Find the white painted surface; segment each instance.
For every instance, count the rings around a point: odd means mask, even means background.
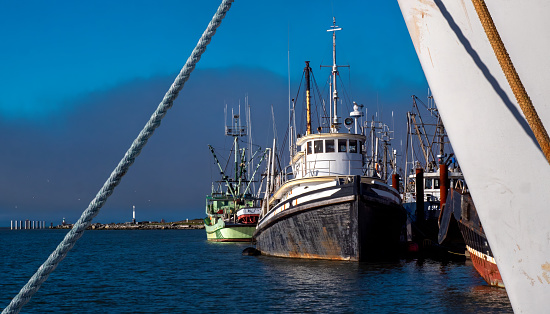
[[[293,171],[297,179],[306,177],[329,176],[336,176],[359,175],[363,175],[363,153],[360,153],[360,145],[364,144],[366,140],[365,136],[357,134],[339,133],[322,133],[320,134],[313,134],[305,136],[299,139],[297,143],[301,150],[301,156],[293,166]],[[314,153],[314,142],[330,140],[334,141],[334,152],[325,152],[325,147],[323,146],[322,152]],[[338,152],[338,140],[356,141],[356,152]],[[312,144],[312,150],[310,154],[307,153],[308,142]],[[346,145],[346,150],[350,149]]]
[[[520,124],[525,120],[489,43],[471,1],[398,0],[413,42],[445,126],[475,203],[515,312],[538,313],[547,312],[550,307],[550,168],[540,150]],[[550,61],[547,54],[550,47],[550,2],[541,0],[514,1],[508,0],[487,0],[487,5],[504,43],[534,105],[546,128],[550,129],[550,107],[549,103]]]
[[[340,191],[340,188],[336,188],[325,191],[323,191],[300,197],[293,201],[292,204],[294,206],[310,201],[326,197],[332,196],[336,192]],[[266,222],[273,218],[273,217],[281,212],[286,210],[290,208],[290,206],[288,203],[283,206],[281,206],[275,209],[270,211],[268,215],[264,218],[262,218],[258,225],[258,228],[262,226]],[[308,190],[313,191],[320,189],[323,184],[319,184],[313,189]],[[296,195],[288,195],[287,199]],[[335,186],[335,183],[330,182],[332,186]]]
[[[246,215],[259,215],[261,212],[261,208],[257,207],[255,208],[243,208],[237,212],[237,216]]]

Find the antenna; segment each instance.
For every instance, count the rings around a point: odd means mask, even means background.
[[[331,132],[338,133],[339,125],[337,111],[337,103],[338,99],[337,84],[338,66],[336,63],[336,32],[343,29],[337,26],[335,21],[335,17],[333,17],[333,24],[327,32],[332,32],[333,36],[333,57],[331,90],[332,88],[332,105],[334,108],[334,114],[333,118],[331,122]]]
[[[354,111],[350,113],[350,117],[354,119],[355,121],[355,134],[359,134],[358,131],[358,118],[362,117],[363,115],[362,111],[360,111],[360,109],[362,106],[363,105],[359,105],[355,102],[353,102],[353,107]],[[346,124],[346,128],[347,127],[349,131],[351,127],[352,126],[348,127],[347,123]],[[345,122],[347,122],[347,118],[346,118]]]
[[[395,132],[394,116],[394,112],[392,109],[392,128]]]
[[[289,119],[290,132],[289,137],[289,147],[290,161],[294,156],[294,146],[295,136],[294,134],[296,131],[293,126],[292,122],[292,118],[294,114],[292,101],[291,100],[291,88],[290,65],[290,24],[288,24],[287,43],[288,47],[287,56],[288,90]]]

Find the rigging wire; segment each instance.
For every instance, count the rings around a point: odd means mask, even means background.
[[[162,119],[170,108],[203,54],[220,24],[231,6],[234,0],[223,0],[209,24],[185,64],[161,102],[149,120],[117,166],[113,171],[101,189],[90,203],[80,218],[58,246],[2,312],[4,314],[18,313],[21,309],[31,298],[72,248],[81,236],[107,200],[142,150],[148,140],[160,125]]]

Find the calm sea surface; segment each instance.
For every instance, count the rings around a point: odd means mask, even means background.
[[[26,313],[130,313],[229,312],[315,312],[470,313],[512,312],[505,290],[488,286],[477,274],[470,263],[407,260],[386,264],[300,260],[264,257],[241,256],[241,252],[248,244],[207,243],[204,230],[138,230],[134,231],[106,230],[89,230],[79,241],[21,312]],[[67,230],[0,230],[0,309],[4,308],[46,259],[65,235]]]

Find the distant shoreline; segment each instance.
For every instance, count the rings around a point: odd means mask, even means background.
[[[87,230],[168,230],[175,230],[204,229],[204,224],[201,219],[200,222],[193,221],[185,222],[176,222],[158,223],[154,222],[142,223],[113,223],[107,224],[95,223],[88,227]]]
[[[93,223],[85,230],[185,230],[204,229],[204,224],[202,219],[196,219],[192,220],[188,220],[173,222],[139,222],[133,223],[129,222],[121,223],[110,223],[106,224],[100,223]],[[56,226],[50,226],[46,228],[36,229],[11,229],[14,230],[36,230],[71,229],[74,224],[61,224]],[[10,227],[2,227],[1,229],[10,229]]]

